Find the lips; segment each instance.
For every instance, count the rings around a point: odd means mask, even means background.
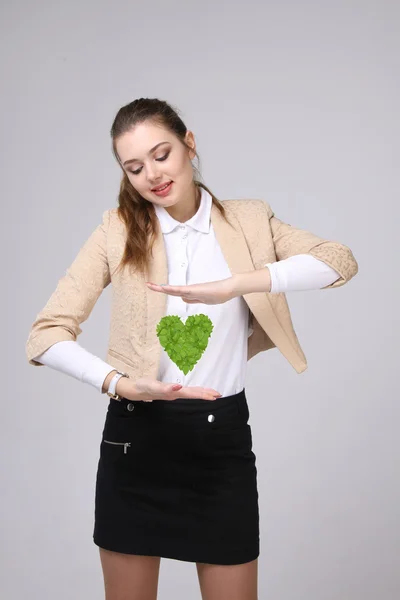
[[[171,183],[171,181],[167,181],[169,182],[166,182],[155,187],[150,190],[152,191],[158,191],[165,187]]]

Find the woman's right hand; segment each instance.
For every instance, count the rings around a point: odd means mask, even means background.
[[[194,398],[208,400],[214,400],[218,397],[222,397],[220,393],[211,388],[191,386],[184,387],[179,384],[165,383],[149,378],[141,378],[133,382],[130,378],[122,377],[117,383],[116,392],[128,400],[142,400],[147,401],[156,399],[165,400],[174,400],[180,398]]]

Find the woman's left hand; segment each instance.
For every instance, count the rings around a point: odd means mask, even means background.
[[[201,303],[209,305],[220,304],[227,302],[236,296],[235,290],[233,282],[233,277],[211,282],[196,284],[182,286],[162,285],[154,284],[150,282],[145,283],[151,290],[174,296],[180,296],[184,302],[192,304]]]

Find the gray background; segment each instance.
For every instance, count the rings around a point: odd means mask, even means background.
[[[394,600],[400,596],[398,397],[398,308],[399,144],[399,4],[393,1],[189,2],[25,2],[2,3],[1,12],[1,183],[3,360],[1,430],[1,520],[0,595],[8,600],[55,598],[103,598],[103,583],[97,547],[92,542],[94,487],[100,439],[108,399],[91,387],[45,367],[28,366],[23,349],[32,322],[105,210],[116,205],[120,172],[110,151],[109,128],[119,107],[137,97],[161,97],[176,106],[196,136],[204,180],[219,198],[260,198],[269,202],[279,219],[350,246],[359,262],[359,275],[342,289],[288,293],[294,324],[310,367],[299,376],[276,349],[260,354],[248,363],[247,391],[259,478],[261,542],[259,598],[278,600]],[[159,598],[200,599],[194,564],[162,559]],[[101,296],[79,340],[84,347],[105,357],[110,311],[109,288]]]

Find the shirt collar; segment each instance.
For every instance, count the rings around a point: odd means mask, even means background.
[[[199,208],[192,218],[185,222],[185,225],[189,226],[194,229],[203,233],[209,233],[210,227],[210,218],[212,202],[212,198],[208,191],[200,186],[201,194]],[[162,234],[171,232],[179,226],[183,224],[182,223],[174,219],[167,211],[164,207],[154,204],[155,211],[160,223]]]

